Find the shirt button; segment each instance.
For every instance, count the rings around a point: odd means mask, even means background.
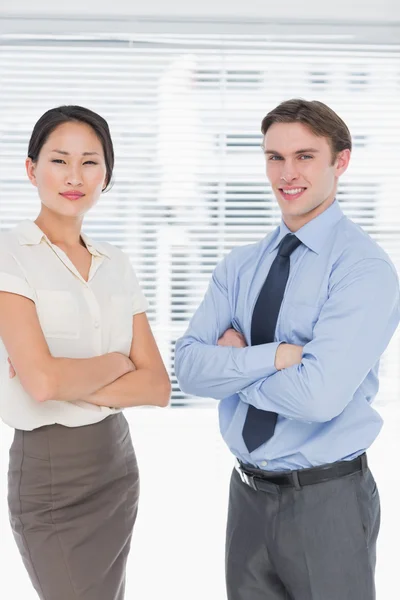
[[[94,327],[97,328],[99,327],[99,321],[95,321],[94,323]]]
[[[264,467],[268,465],[268,462],[264,460],[262,462],[261,460],[260,466]]]

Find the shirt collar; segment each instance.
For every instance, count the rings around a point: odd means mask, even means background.
[[[336,199],[329,208],[299,229],[295,234],[302,243],[315,253],[319,254],[331,230],[336,223],[342,219],[344,215]],[[278,232],[278,235],[274,241],[273,245],[270,250],[270,253],[277,248],[281,241],[287,234],[292,233],[282,219]]]
[[[19,223],[16,228],[17,237],[20,245],[39,245],[44,238],[50,245],[51,243],[47,236],[42,231],[33,221],[27,219]],[[81,233],[81,236],[89,252],[95,256],[106,256],[110,259],[110,254],[103,243],[93,241],[85,234]]]
[[[109,251],[105,246],[105,244],[95,241],[90,238],[85,234],[81,232],[81,236],[89,252],[95,256],[105,256],[111,259],[111,255]]]

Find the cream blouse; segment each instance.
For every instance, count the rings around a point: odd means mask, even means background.
[[[129,356],[132,339],[132,316],[147,310],[148,304],[141,290],[129,259],[121,250],[107,243],[94,242],[82,233],[82,238],[92,256],[92,261],[88,282],[84,280],[63,250],[53,244],[33,221],[25,220],[12,230],[0,233],[0,290],[15,293],[29,298],[35,302],[41,326],[51,353],[55,357],[78,358],[89,358],[112,352],[119,352]],[[30,397],[23,388],[18,377],[10,379],[8,373],[7,352],[0,337],[0,416],[5,423],[17,429],[30,430],[46,425],[56,423],[71,427],[91,424],[102,420],[117,409],[95,406],[83,401],[69,402],[55,400],[39,403]]]

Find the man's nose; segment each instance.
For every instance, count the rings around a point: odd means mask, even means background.
[[[288,183],[289,183],[298,178],[299,174],[298,175],[298,170],[295,165],[295,164],[290,161],[285,161],[281,174],[281,179],[282,179]]]

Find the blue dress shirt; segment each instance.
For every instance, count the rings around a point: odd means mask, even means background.
[[[283,237],[290,232],[284,223],[258,243],[236,248],[217,265],[205,297],[192,319],[185,335],[177,341],[175,370],[181,389],[186,393],[220,400],[219,411],[221,433],[232,453],[242,461],[269,471],[306,468],[340,460],[349,460],[360,454],[371,445],[381,429],[382,419],[370,404],[378,391],[378,370],[380,357],[387,346],[400,320],[399,285],[396,270],[385,252],[359,227],[345,216],[336,200],[329,208],[295,233],[302,243],[292,254],[290,273],[275,332],[275,342],[243,348],[217,346],[218,338],[231,326],[242,333],[249,345],[252,314],[256,300]],[[242,431],[248,404],[279,414],[274,436],[249,455],[242,437]],[[276,350],[281,341],[304,346],[302,363],[277,372],[274,364]]]

